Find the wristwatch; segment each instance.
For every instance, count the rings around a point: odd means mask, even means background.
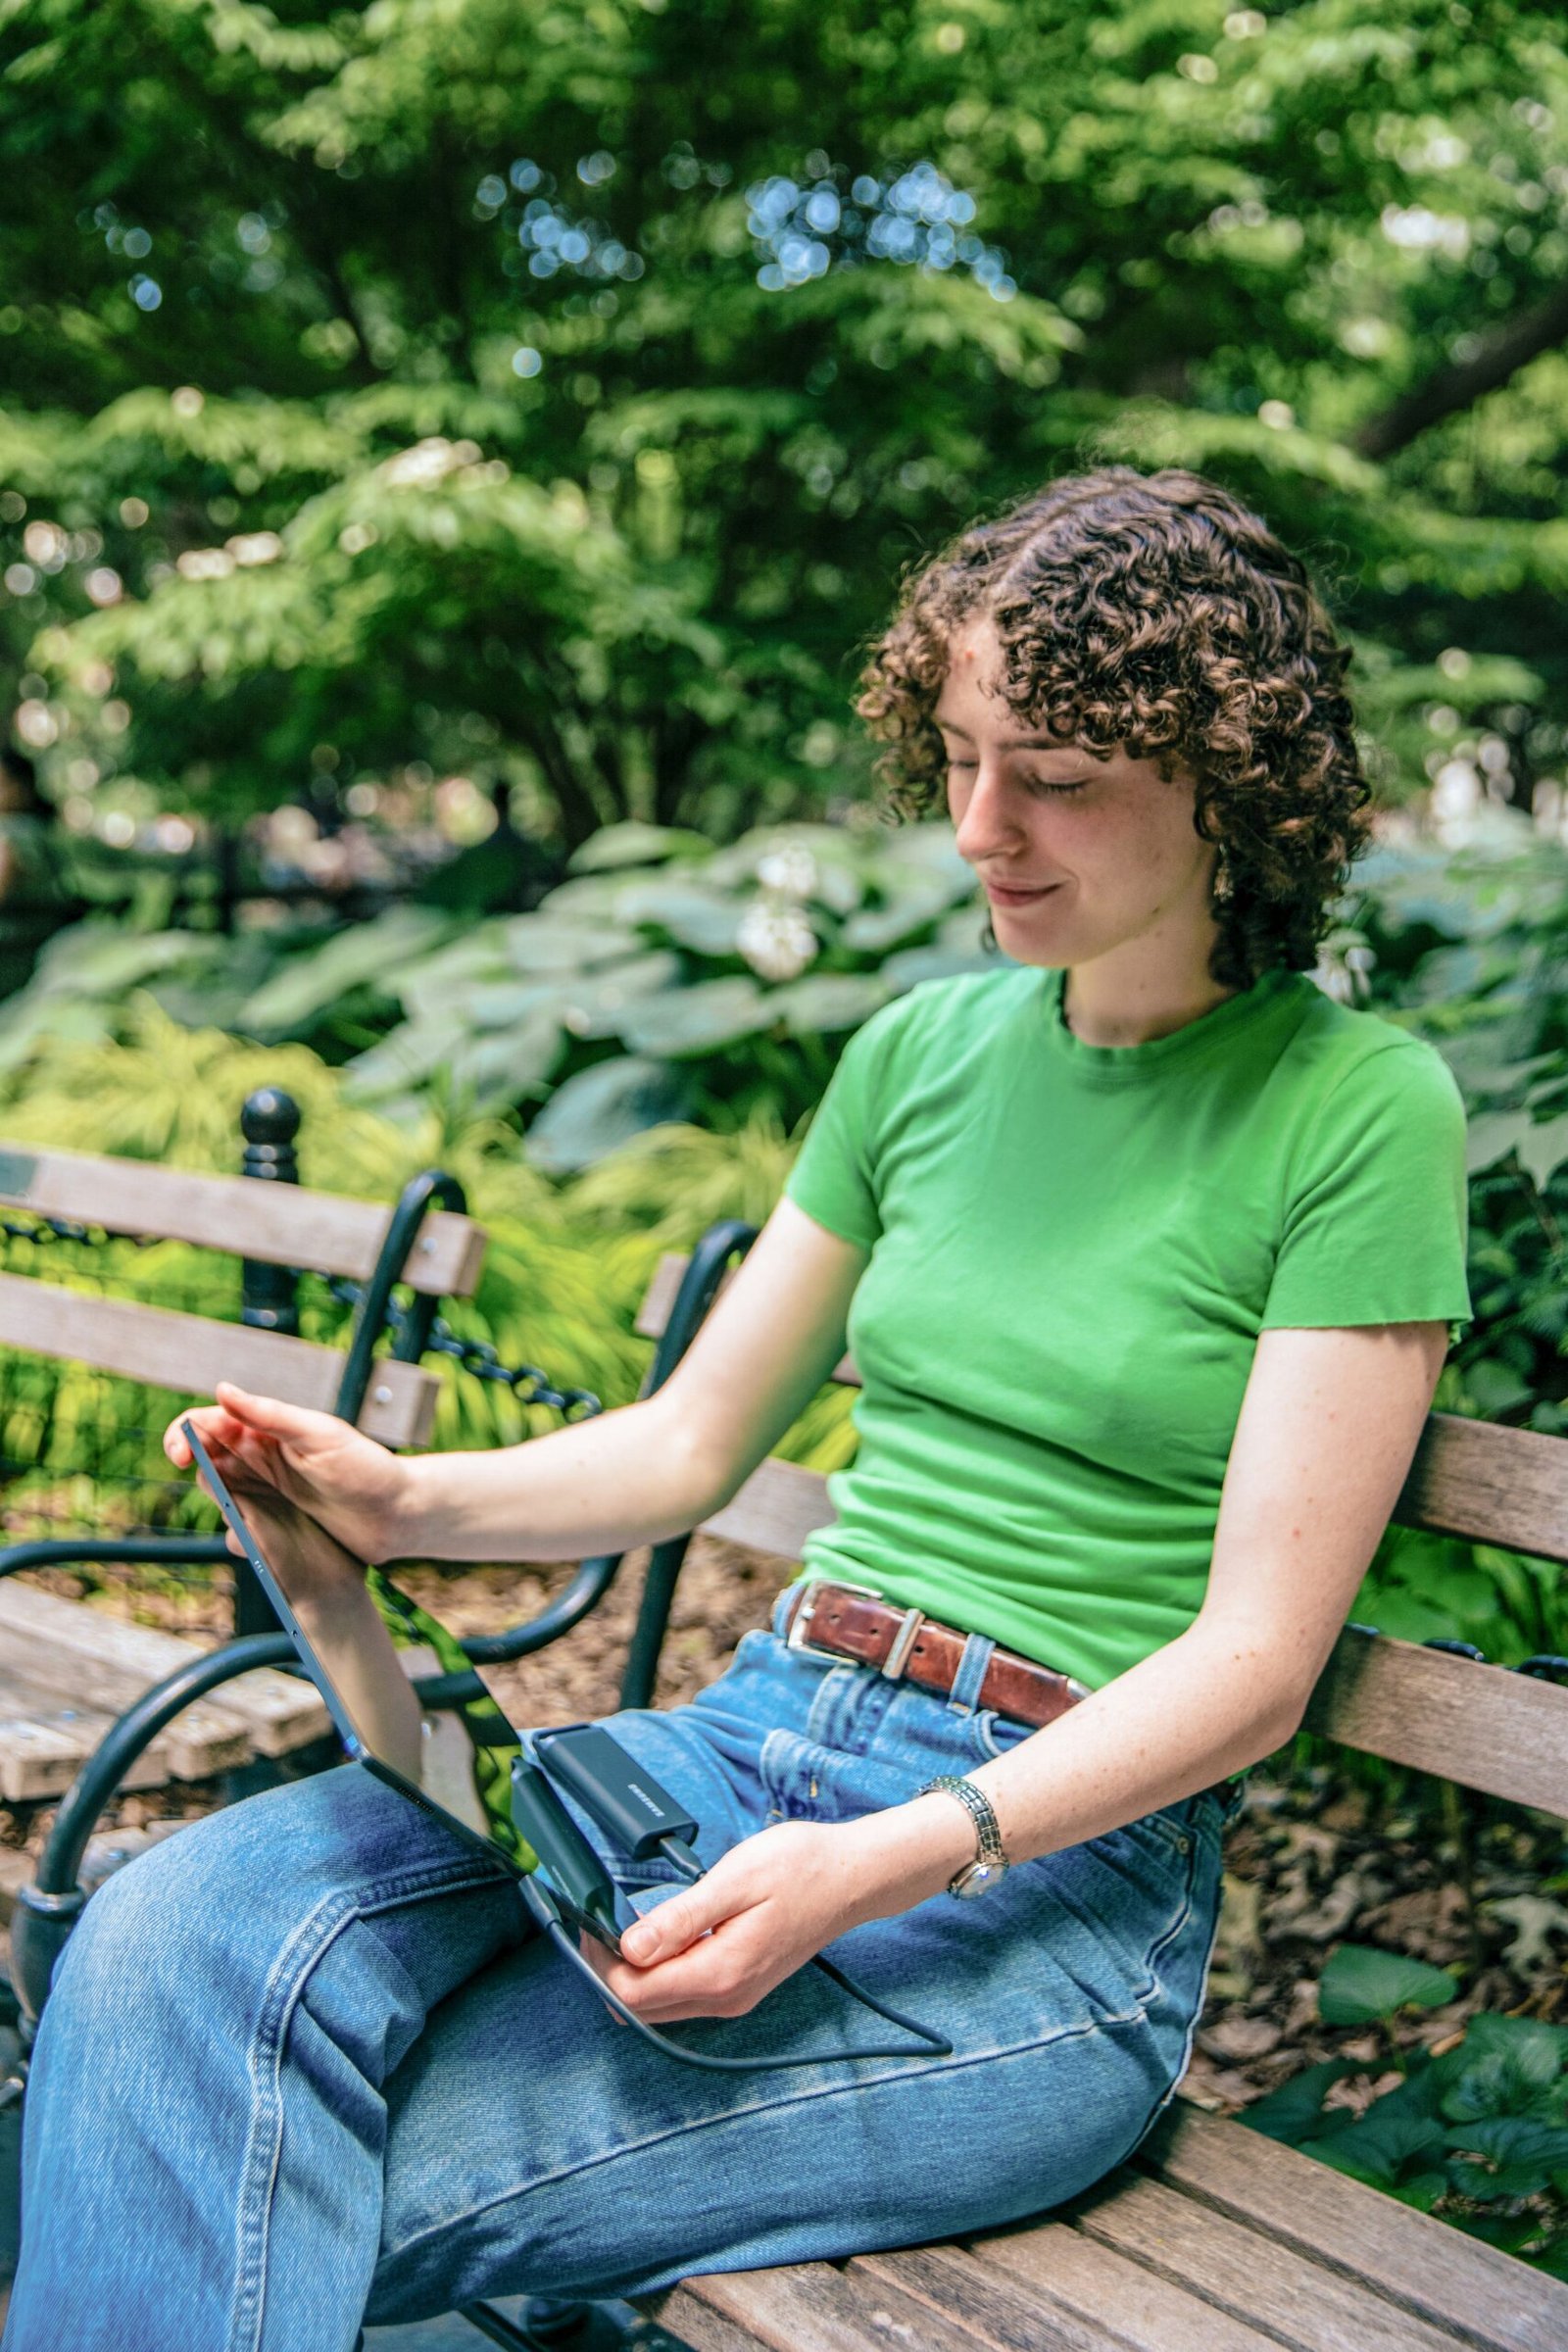
[[[940,1790],[956,1798],[970,1815],[976,1830],[976,1857],[961,1868],[949,1883],[948,1892],[958,1897],[973,1898],[998,1884],[1010,1867],[1004,1851],[999,1821],[987,1795],[973,1781],[945,1774],[930,1781],[918,1791],[918,1795]]]

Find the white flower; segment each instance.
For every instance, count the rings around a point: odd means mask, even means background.
[[[380,469],[384,481],[391,486],[432,487],[449,473],[477,460],[481,454],[477,444],[466,439],[453,443],[441,435],[427,437],[385,462]]]
[[[818,873],[815,858],[803,845],[787,843],[766,853],[760,858],[756,869],[759,881],[768,890],[787,900],[801,902],[809,898],[817,891]]]
[[[283,553],[283,541],[277,533],[265,530],[237,535],[226,541],[226,550],[233,558],[235,564],[243,567],[264,564],[277,560]]]
[[[760,977],[775,982],[788,981],[800,975],[817,956],[819,943],[811,925],[794,905],[760,897],[748,906],[737,927],[736,944],[740,955]]]
[[[181,576],[194,580],[209,580],[227,576],[234,569],[235,560],[225,549],[211,548],[186,550],[177,558],[177,569]]]

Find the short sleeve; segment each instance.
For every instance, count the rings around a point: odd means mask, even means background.
[[[1466,1278],[1468,1220],[1465,1107],[1456,1083],[1436,1048],[1414,1038],[1370,1052],[1340,1079],[1320,1107],[1292,1166],[1279,1250],[1260,1328],[1316,1327],[1441,1319],[1448,1323],[1450,1345],[1474,1317]]]
[[[906,999],[881,1008],[851,1037],[830,1079],[783,1190],[786,1196],[820,1225],[868,1251],[882,1233],[874,1144],[874,1113],[890,1020]]]

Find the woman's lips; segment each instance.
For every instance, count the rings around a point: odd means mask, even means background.
[[[1055,884],[1035,888],[1009,888],[986,879],[984,886],[988,896],[994,904],[1005,906],[1023,906],[1042,899],[1061,885]]]

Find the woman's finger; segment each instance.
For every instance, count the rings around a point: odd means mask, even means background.
[[[246,1391],[231,1382],[220,1381],[214,1390],[218,1401],[241,1426],[274,1442],[308,1446],[333,1435],[341,1438],[345,1426],[333,1416]]]
[[[686,1891],[665,1900],[620,1936],[621,1953],[640,1968],[647,1968],[675,1957],[748,1904],[746,1899],[732,1884],[732,1875],[717,1868]]]

